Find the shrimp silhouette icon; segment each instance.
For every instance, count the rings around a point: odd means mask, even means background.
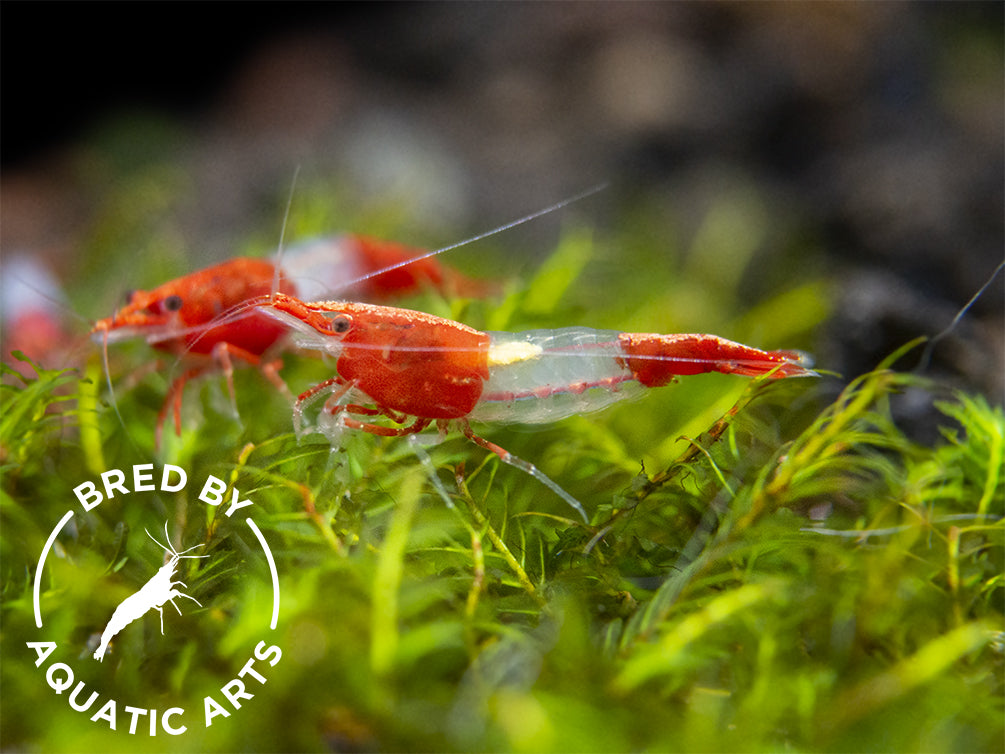
[[[161,634],[164,634],[162,605],[170,601],[180,616],[182,612],[174,600],[178,597],[184,597],[191,600],[201,607],[201,603],[193,597],[174,588],[179,585],[188,587],[183,581],[173,581],[179,561],[188,558],[204,558],[208,555],[187,555],[191,550],[204,546],[200,544],[179,552],[172,548],[165,521],[165,540],[167,545],[162,544],[145,529],[148,536],[171,556],[166,564],[137,591],[126,598],[117,606],[101,636],[100,644],[92,657],[102,662],[111,639],[131,623],[140,618],[152,609],[156,609],[160,614]]]

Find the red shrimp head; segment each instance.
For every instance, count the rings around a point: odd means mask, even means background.
[[[488,374],[487,354],[490,339],[487,334],[461,324],[421,312],[392,307],[346,302],[305,303],[291,296],[278,295],[254,302],[259,309],[289,326],[297,346],[323,351],[338,358],[337,371],[341,381],[352,384],[381,407],[413,416],[434,419],[458,418],[467,415],[477,402]]]
[[[238,316],[222,316],[247,300],[272,292],[277,280],[275,266],[266,260],[238,258],[175,279],[149,291],[137,290],[128,294],[126,305],[110,317],[97,322],[91,331],[94,338],[108,342],[141,336],[154,348],[175,353],[191,352],[208,355],[218,343],[224,342],[258,355],[262,354],[285,331],[278,324],[250,309]],[[280,275],[277,286],[282,293],[294,292],[293,285]]]

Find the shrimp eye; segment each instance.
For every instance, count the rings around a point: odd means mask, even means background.
[[[347,332],[351,326],[351,319],[341,314],[332,320],[330,328],[333,333],[339,334]]]
[[[125,305],[131,304],[134,297],[137,291],[134,289],[126,291],[124,296],[125,302],[124,300]]]
[[[183,306],[183,301],[181,297],[177,295],[168,295],[163,301],[162,305],[164,309],[170,312],[178,311]]]

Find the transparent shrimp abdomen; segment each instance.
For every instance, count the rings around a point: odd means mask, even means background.
[[[506,423],[547,423],[571,416],[601,410],[617,402],[638,396],[645,389],[634,380],[631,371],[624,362],[617,331],[572,327],[556,329],[535,330],[518,333],[490,332],[489,378],[485,383],[481,398],[469,416],[471,420]]]

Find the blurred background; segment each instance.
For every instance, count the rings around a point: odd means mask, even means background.
[[[129,278],[138,256],[176,259],[150,275],[178,274],[246,250],[252,236],[262,250],[278,242],[286,198],[299,170],[291,213],[293,226],[316,196],[339,197],[340,230],[355,231],[353,213],[394,203],[399,241],[447,244],[489,229],[605,181],[609,188],[569,210],[579,221],[612,235],[611,260],[621,246],[643,245],[674,274],[707,234],[710,217],[725,213],[712,236],[725,249],[740,242],[750,248],[735,270],[728,253],[710,256],[711,276],[735,276],[736,291],[752,304],[803,276],[827,279],[827,318],[801,346],[814,351],[819,365],[850,377],[867,370],[910,338],[938,333],[988,278],[1003,256],[1003,6],[999,3],[607,3],[241,4],[213,11],[194,5],[43,6],[5,2],[3,9],[2,249],[6,267],[17,251],[42,260],[71,284],[70,305],[85,320],[107,315],[124,289],[157,281]],[[998,279],[935,354],[933,373],[1000,399],[1003,388],[1002,278]],[[547,256],[569,214],[559,213],[510,232],[497,243],[515,258]],[[134,237],[121,229],[143,224],[147,229]]]

